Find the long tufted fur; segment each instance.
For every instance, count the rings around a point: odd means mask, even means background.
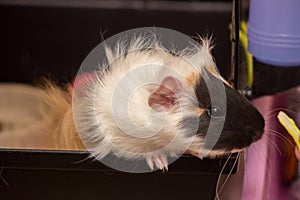
[[[202,111],[199,107],[194,91],[194,86],[205,74],[203,69],[212,73],[217,77],[223,80],[219,74],[210,53],[211,47],[209,39],[202,39],[202,46],[192,46],[180,51],[174,49],[170,52],[162,46],[156,36],[145,38],[141,36],[132,39],[129,44],[124,41],[119,42],[115,49],[106,48],[107,65],[100,66],[98,70],[88,75],[84,74],[78,77],[75,83],[73,94],[47,81],[44,88],[44,102],[50,112],[44,113],[48,126],[53,135],[55,146],[59,149],[81,149],[86,148],[91,151],[96,158],[102,158],[112,151],[117,156],[135,159],[141,159],[159,153],[171,156],[175,156],[186,152],[198,152],[202,144],[201,138],[196,137],[183,128],[179,126],[179,122],[186,116],[199,116]],[[184,89],[177,100],[180,106],[164,112],[157,111],[151,108],[148,103],[149,95],[158,88],[160,83],[168,76],[176,77],[181,83]],[[139,88],[139,83],[154,83]],[[69,97],[73,95],[73,108]],[[132,96],[132,88],[138,88]],[[149,136],[146,131],[156,133]],[[127,132],[137,134],[135,138]],[[76,125],[75,129],[74,120]]]
[[[178,52],[174,49],[171,53],[163,47],[155,37],[149,38],[137,37],[131,41],[129,45],[124,42],[120,42],[115,49],[106,48],[106,54],[108,62],[108,66],[101,66],[100,70],[96,72],[94,78],[79,84],[81,92],[76,93],[76,83],[73,102],[73,109],[78,132],[87,148],[92,151],[97,158],[101,158],[111,152],[119,156],[130,158],[142,158],[161,150],[165,154],[173,156],[185,152],[191,143],[191,148],[198,151],[202,141],[186,133],[191,130],[185,130],[179,127],[179,123],[185,116],[199,116],[199,112],[198,103],[194,93],[194,82],[189,81],[194,74],[202,74],[204,68],[209,71],[214,73],[217,77],[221,78],[217,72],[215,65],[210,53],[210,40],[202,39],[202,46],[191,46],[182,51]],[[180,109],[174,109],[164,112],[155,111],[148,105],[148,99],[151,93],[158,87],[155,83],[161,83],[167,76],[173,76],[177,78],[182,82],[184,89],[178,101],[180,105]],[[141,135],[149,130],[152,131],[158,130],[154,136],[139,138],[139,134]],[[153,83],[139,89],[131,96],[132,88],[138,88],[139,84],[144,82]],[[128,132],[136,132],[137,137],[128,134]],[[162,121],[164,122],[163,127],[159,127]]]

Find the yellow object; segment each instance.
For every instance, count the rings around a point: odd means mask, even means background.
[[[247,48],[248,48],[247,30],[247,25],[245,21],[241,21],[240,26],[239,34],[241,45],[244,51],[246,56],[247,66],[247,79],[248,77],[247,85],[251,88],[253,84],[253,58],[251,54],[249,52]],[[230,24],[229,28],[231,32],[232,30],[232,25]]]
[[[251,87],[252,87],[253,81],[253,59],[251,54],[249,53],[248,48],[247,30],[247,26],[246,22],[242,21],[241,23],[240,38],[241,44],[245,52],[247,63],[248,81],[248,86]]]
[[[280,111],[277,117],[279,121],[284,127],[292,137],[294,140],[299,150],[300,150],[300,131],[296,124],[295,124],[294,120],[289,117],[288,115],[281,111]]]

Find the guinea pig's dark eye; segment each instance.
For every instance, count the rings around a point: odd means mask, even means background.
[[[224,114],[221,109],[217,106],[213,106],[207,109],[207,111],[209,116],[212,117],[219,117],[224,116]]]

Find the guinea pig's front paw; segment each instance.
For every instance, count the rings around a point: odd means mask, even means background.
[[[155,166],[156,167],[161,170],[165,170],[168,171],[168,162],[167,157],[164,153],[160,152],[157,152],[153,154],[146,157],[146,159],[147,163],[151,170],[153,170]]]

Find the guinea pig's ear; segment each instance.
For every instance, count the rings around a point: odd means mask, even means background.
[[[160,85],[154,92],[150,94],[148,101],[149,106],[157,111],[165,111],[169,110],[174,107],[177,103],[177,100],[183,88],[183,86],[179,79],[176,78],[171,76],[167,76],[169,77],[164,78]]]

